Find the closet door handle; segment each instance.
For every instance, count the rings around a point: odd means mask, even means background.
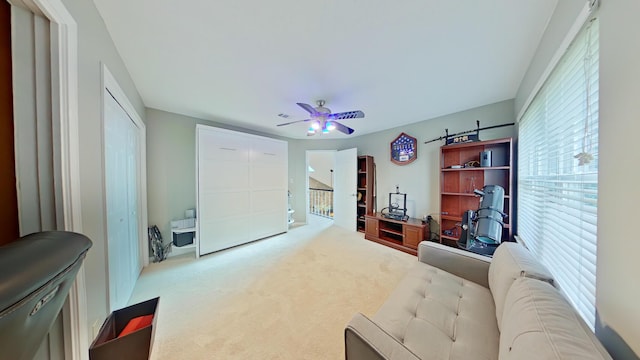
[[[234,151],[236,151],[236,149],[232,148],[230,148],[220,147],[221,150]]]
[[[276,156],[276,154],[274,153],[265,153],[267,152],[263,153],[265,155],[272,156]]]

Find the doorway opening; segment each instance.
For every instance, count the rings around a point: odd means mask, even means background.
[[[310,150],[306,152],[307,194],[306,198],[307,206],[307,219],[309,224],[309,219],[328,219],[334,221],[334,225],[351,230],[356,230],[357,216],[356,192],[357,164],[357,148],[338,150]],[[324,195],[317,196],[318,183],[310,182],[312,178],[322,183],[328,188]]]
[[[321,217],[333,220],[334,216],[334,177],[335,159],[336,151],[330,150],[316,150],[312,151],[307,151],[306,155],[307,183],[307,218],[311,220],[315,217]]]

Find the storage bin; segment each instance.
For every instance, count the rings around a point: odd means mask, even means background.
[[[173,236],[173,245],[179,247],[185,246],[193,243],[194,233],[194,232],[175,233],[174,231]]]
[[[95,339],[90,346],[89,351],[89,356],[90,360],[111,360],[116,359],[139,360],[144,360],[148,359],[152,348],[157,317],[157,309],[159,301],[159,296],[152,299],[117,310],[113,312],[107,317]],[[153,315],[153,319],[150,325],[120,337],[118,336],[129,322],[131,319],[146,315]]]

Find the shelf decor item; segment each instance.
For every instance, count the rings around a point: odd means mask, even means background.
[[[396,139],[390,143],[390,157],[392,162],[398,165],[405,165],[411,163],[417,159],[417,140],[403,132]]]
[[[445,145],[457,144],[480,141],[479,134],[480,131],[498,128],[515,125],[515,123],[508,123],[480,128],[480,124],[479,120],[476,120],[476,129],[464,131],[452,134],[449,134],[448,129],[445,129],[445,136],[441,136],[428,141],[424,142],[426,144],[437,141],[445,140]]]

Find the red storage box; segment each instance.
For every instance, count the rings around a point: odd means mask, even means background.
[[[90,346],[89,351],[89,356],[90,360],[106,360],[117,359],[140,360],[147,360],[149,357],[154,338],[154,334],[157,318],[157,307],[160,299],[157,297],[152,299],[117,310],[113,312],[107,317],[95,339]],[[127,325],[132,326],[131,321],[144,316],[152,315],[153,318],[150,325],[128,331],[120,336]]]

